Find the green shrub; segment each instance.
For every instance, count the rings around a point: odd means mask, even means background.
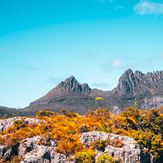
[[[78,163],[95,163],[95,155],[94,151],[90,150],[86,150],[88,151],[84,151],[76,153],[75,158],[75,162]]]
[[[39,117],[46,116],[51,116],[55,115],[55,113],[51,111],[47,110],[42,110],[38,112],[37,111],[36,116],[41,116]]]
[[[24,119],[19,119],[21,120],[16,120],[14,123],[14,125],[18,131],[20,128],[23,128],[27,126],[28,125],[24,123]]]
[[[98,156],[97,161],[97,163],[117,163],[117,162],[112,156],[105,154],[100,154],[102,155]]]
[[[91,148],[94,150],[98,150],[103,152],[105,149],[107,145],[107,142],[103,140],[97,140],[91,144]]]

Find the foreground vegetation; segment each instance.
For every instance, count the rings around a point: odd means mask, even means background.
[[[132,137],[139,143],[141,147],[144,152],[153,154],[155,160],[162,160],[163,154],[163,116],[159,110],[140,110],[135,107],[129,107],[122,112],[117,115],[115,115],[107,109],[98,109],[94,111],[88,113],[82,116],[77,113],[67,112],[66,111],[62,114],[56,113],[49,111],[44,110],[37,113],[36,118],[43,121],[39,124],[25,124],[23,120],[24,119],[15,121],[14,125],[1,133],[0,136],[0,144],[6,144],[9,146],[18,146],[21,141],[26,138],[35,136],[39,135],[47,139],[40,141],[40,144],[46,144],[50,143],[48,140],[52,139],[56,141],[57,145],[56,152],[62,153],[71,158],[74,154],[77,160],[78,158],[78,162],[91,162],[91,160],[94,156],[93,148],[102,148],[110,143],[115,146],[120,147],[122,146],[121,142],[117,141],[113,142],[106,142],[101,141],[93,143],[89,148],[84,148],[79,139],[80,134],[84,132],[91,131],[103,131],[109,133],[113,133],[127,136]],[[97,159],[100,160],[108,160],[111,162],[115,162],[111,156],[104,155]]]

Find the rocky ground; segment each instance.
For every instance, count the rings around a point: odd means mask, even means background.
[[[23,163],[69,163],[69,162],[73,163],[78,162],[73,155],[71,158],[71,160],[65,155],[61,153],[56,152],[56,144],[55,140],[49,140],[48,145],[41,144],[40,141],[44,141],[44,137],[38,136],[40,135],[25,139],[20,142],[19,146],[13,147],[15,146],[11,147],[6,145],[0,145],[0,155],[2,159],[2,162],[6,162],[10,160],[12,161],[11,159],[12,155],[16,155],[20,158],[20,162]],[[98,141],[115,140],[120,140],[120,141],[122,145],[118,147],[116,147],[113,145],[108,145],[103,148],[104,149],[96,148],[95,151],[96,153],[95,158],[95,162],[97,162],[99,156],[105,154],[112,156],[116,158],[122,162],[129,163],[137,163],[141,162],[146,159],[147,161],[145,162],[148,162],[151,156],[143,154],[138,143],[132,138],[126,136],[122,136],[114,134],[110,134],[103,132],[93,131],[89,131],[91,132],[85,132],[80,135],[80,140],[83,145],[87,148],[94,142]],[[36,123],[36,124],[40,123],[40,120],[35,118],[34,118],[13,117],[15,118],[3,119],[5,120],[0,120],[0,130],[1,132],[6,130],[13,125],[14,121],[22,119],[24,119],[25,123]]]

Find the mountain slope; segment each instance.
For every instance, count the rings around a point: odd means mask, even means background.
[[[18,110],[13,108],[3,107],[5,106],[0,106],[0,117],[4,116],[5,115],[11,115],[16,114],[17,115],[21,115],[21,112]]]
[[[138,97],[141,95],[153,95],[159,93],[163,94],[163,71],[159,71],[151,73],[149,73],[145,74],[139,71],[136,71],[135,73],[130,69],[129,69],[122,75],[119,81],[119,82],[118,86],[114,89],[114,93],[116,93],[120,96],[131,97]]]
[[[78,112],[82,114],[90,110],[95,109],[99,107],[110,108],[113,112],[118,112],[126,107],[135,105],[134,104],[136,100],[140,108],[147,108],[158,107],[163,105],[163,71],[159,71],[145,74],[139,71],[134,72],[130,69],[126,70],[120,78],[117,87],[110,91],[104,91],[96,89],[92,89],[86,84],[81,84],[76,80],[74,76],[69,77],[69,78],[59,84],[47,94],[39,99],[33,102],[26,108],[22,110],[28,114],[35,114],[38,110],[45,109],[49,109],[55,111],[60,112],[64,110],[70,111],[74,111]],[[94,99],[98,96],[103,97],[103,100],[97,101]]]
[[[31,103],[30,106],[22,110],[33,114],[39,110],[42,109],[50,109],[54,111],[60,112],[64,110],[75,111],[82,113],[84,113],[93,107],[94,109],[94,106],[99,107],[95,104],[95,100],[90,88],[88,85],[89,84],[81,84],[76,80],[74,76],[72,76],[63,81],[60,83],[53,89],[44,96],[37,100]]]

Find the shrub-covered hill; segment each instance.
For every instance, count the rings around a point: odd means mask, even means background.
[[[5,119],[1,118],[0,123],[0,162],[12,162],[36,163],[49,162],[55,163],[64,162],[91,163],[95,162],[99,163],[116,162],[128,162],[132,163],[139,162],[163,162],[163,120],[163,116],[160,112],[160,110],[139,110],[136,108],[131,107],[116,115],[115,115],[106,109],[98,109],[81,116],[79,114],[72,112],[65,112],[60,114],[45,110],[38,112],[35,117],[16,117]]]

